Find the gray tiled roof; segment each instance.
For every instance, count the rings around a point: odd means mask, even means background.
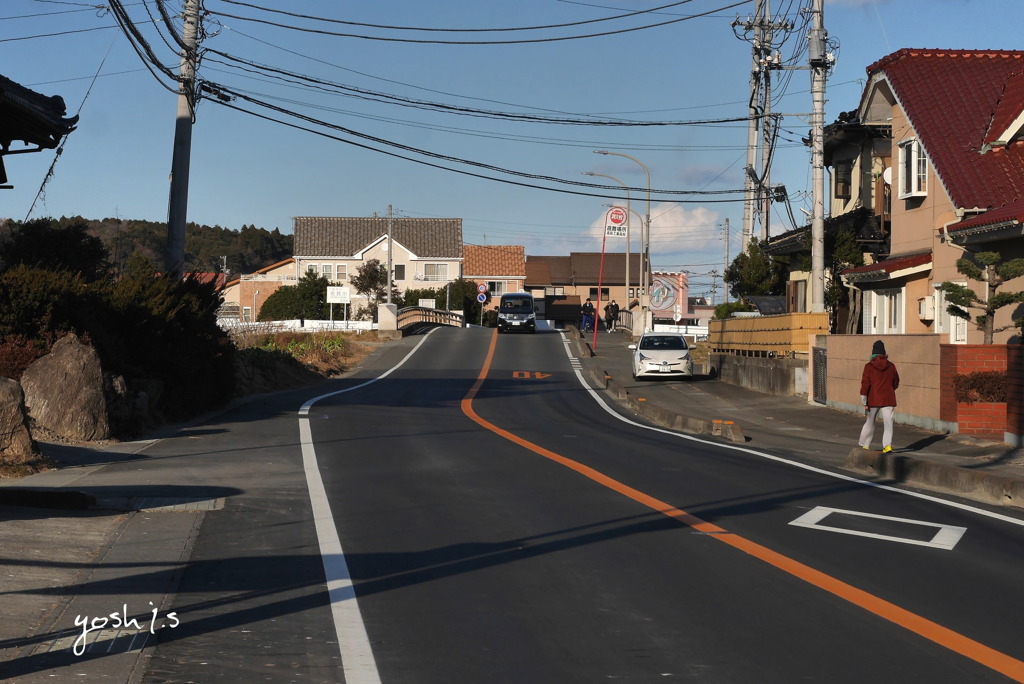
[[[351,257],[388,233],[388,217],[294,217],[294,252],[296,257]],[[462,258],[462,220],[454,218],[417,218],[393,217],[391,235],[395,241],[408,249],[418,258],[432,258],[455,259]]]

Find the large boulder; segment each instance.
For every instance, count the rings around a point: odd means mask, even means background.
[[[7,378],[0,377],[0,462],[7,464],[20,464],[33,461],[38,457],[37,449],[28,428],[28,422],[24,404],[22,387],[15,381]]]
[[[76,441],[90,441],[108,439],[111,435],[106,398],[104,391],[104,376],[99,357],[95,349],[82,343],[76,335],[70,333],[54,344],[49,354],[33,362],[23,373],[21,380],[27,412],[35,425],[64,439]]]

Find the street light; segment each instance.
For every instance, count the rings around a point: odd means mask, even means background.
[[[626,193],[627,199],[626,245],[625,281],[626,299],[626,308],[629,309],[630,269],[630,249],[631,241],[630,234],[631,216],[634,212],[631,208],[631,196],[627,185],[619,179],[609,175],[592,172],[583,172],[583,175],[607,178],[621,184]]]
[[[618,156],[629,159],[642,167],[645,173],[647,193],[646,200],[645,226],[642,227],[641,252],[643,256],[641,263],[643,268],[641,282],[642,293],[640,298],[641,308],[644,313],[644,330],[650,330],[652,321],[647,320],[651,316],[649,295],[650,283],[649,279],[650,263],[650,204],[651,186],[649,169],[643,162],[627,154],[605,150],[594,150],[595,154]]]

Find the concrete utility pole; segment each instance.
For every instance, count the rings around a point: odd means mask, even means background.
[[[825,81],[831,60],[826,51],[827,34],[824,28],[823,11],[824,0],[813,0],[812,25],[808,38],[809,58],[811,74],[812,109],[811,123],[812,179],[811,265],[811,313],[825,313],[824,292],[824,166],[823,143]]]
[[[724,281],[724,277],[728,270],[730,263],[729,259],[730,255],[730,219],[727,217],[724,224],[725,234],[725,260],[723,272],[723,283]],[[724,299],[724,303],[728,303],[729,299],[728,287],[727,283],[724,287],[725,291]]]
[[[164,263],[165,271],[179,278],[183,275],[185,247],[185,241],[192,128],[197,97],[194,85],[198,35],[199,11],[199,0],[186,0],[183,10],[183,32],[176,121],[169,194],[167,241]]]
[[[392,205],[388,204],[387,231],[387,238],[386,242],[387,250],[387,294],[386,303],[390,305],[392,302],[392,270],[393,266],[392,249],[392,237],[393,216]]]
[[[744,180],[744,208],[742,227],[742,250],[746,250],[754,233],[754,224],[761,220],[761,239],[767,239],[769,232],[771,194],[769,190],[770,180],[770,168],[775,135],[771,113],[771,71],[782,69],[781,57],[776,46],[777,33],[793,31],[793,24],[786,22],[774,22],[770,20],[770,0],[756,0],[754,16],[742,22],[738,18],[731,23],[736,36],[751,43],[752,50],[746,168]]]

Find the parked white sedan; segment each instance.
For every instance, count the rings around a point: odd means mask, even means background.
[[[645,332],[636,344],[629,345],[629,349],[633,350],[632,364],[634,379],[645,377],[669,377],[692,376],[693,366],[688,343],[682,334],[671,332]]]

